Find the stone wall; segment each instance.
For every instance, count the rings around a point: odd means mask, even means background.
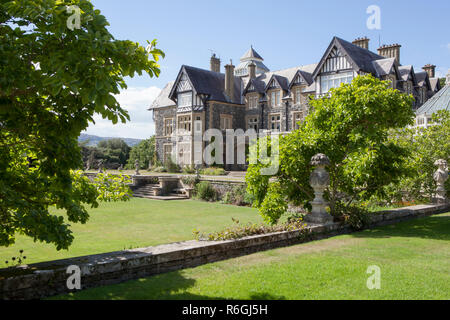
[[[66,285],[68,276],[67,271],[68,266],[75,265],[81,269],[81,285],[82,289],[118,283],[129,280],[177,270],[249,254],[259,251],[295,244],[305,241],[298,230],[246,237],[238,240],[220,241],[189,241],[157,246],[74,258],[33,264],[26,268],[14,269],[0,269],[0,299],[35,299],[70,292]],[[396,223],[405,220],[446,212],[450,210],[450,204],[440,205],[422,205],[391,210],[373,215],[371,227]],[[349,227],[340,223],[334,223],[326,226],[317,225],[308,227],[309,233],[308,241],[325,238],[353,231]]]

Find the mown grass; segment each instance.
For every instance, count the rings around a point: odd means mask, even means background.
[[[450,299],[450,213],[448,213],[378,228],[361,232],[269,251],[192,268],[109,286],[94,288],[63,296],[54,299]],[[381,268],[381,289],[369,290],[366,285],[368,277],[367,268],[375,264]]]
[[[256,209],[191,200],[165,201],[134,198],[130,202],[102,203],[99,208],[89,210],[90,218],[85,225],[73,224],[72,228],[75,239],[69,250],[57,251],[53,245],[41,243],[34,243],[32,239],[24,236],[17,236],[16,244],[10,247],[0,247],[0,267],[6,267],[5,261],[17,256],[19,250],[23,249],[26,257],[25,263],[31,263],[121,250],[194,239],[193,230],[197,229],[203,232],[219,231],[225,227],[232,224],[232,217],[236,218],[243,222],[262,222]],[[62,211],[51,210],[53,214],[65,216]]]

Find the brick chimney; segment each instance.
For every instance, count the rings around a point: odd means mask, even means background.
[[[384,45],[379,48],[378,49],[378,54],[386,58],[395,58],[398,64],[400,64],[400,49],[401,45],[397,44],[393,44],[389,45]]]
[[[370,39],[366,37],[363,37],[355,39],[352,43],[355,45],[368,50],[369,48],[369,43]]]
[[[436,66],[434,65],[428,64],[421,68],[425,71],[426,71],[429,77],[430,78],[434,78],[435,76],[435,70]]]
[[[219,57],[218,59],[214,53],[211,57],[210,62],[210,69],[211,71],[220,73],[220,62],[221,64]]]
[[[234,72],[235,66],[233,65],[231,60],[230,59],[230,64],[225,65],[225,92],[230,99],[231,100],[233,100],[234,96]]]
[[[256,64],[253,62],[251,62],[248,66],[248,71],[249,77],[250,79],[254,79],[256,76]]]

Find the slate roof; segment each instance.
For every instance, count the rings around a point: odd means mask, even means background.
[[[378,60],[382,60],[386,58],[368,50],[355,45],[352,43],[342,39],[338,37],[334,37],[325,53],[322,58],[313,74],[313,78],[315,78],[319,72],[323,64],[334,46],[338,47],[347,57],[353,63],[355,68],[364,72],[376,74],[376,70],[372,62]]]
[[[411,80],[415,83],[416,83],[414,75],[414,71],[412,65],[408,65],[406,66],[400,66],[398,67],[401,79],[404,81],[407,81],[411,79],[409,78],[413,78]]]
[[[383,58],[385,59],[381,59],[373,61],[372,62],[373,66],[375,69],[376,73],[379,77],[384,76],[391,74],[393,70],[395,67],[395,58]]]
[[[318,64],[309,64],[311,65],[298,66],[296,67],[269,72],[264,73],[249,81],[255,86],[257,92],[264,93],[267,86],[272,78],[275,77],[279,83],[282,88],[287,91],[289,88],[289,84],[291,83],[298,71],[300,71],[307,81],[310,80],[309,85],[313,82],[311,74],[314,70]]]
[[[434,92],[438,91],[440,89],[440,85],[439,78],[430,78],[430,82],[431,90]]]
[[[209,100],[217,101],[222,102],[228,102],[242,104],[241,79],[238,77],[234,77],[234,97],[227,97],[224,90],[225,86],[225,74],[211,71],[190,66],[183,65],[181,69],[180,74],[184,69],[197,94],[204,94],[209,96]]]
[[[161,91],[148,110],[152,110],[154,109],[172,106],[176,106],[176,103],[170,99],[169,100],[169,95],[175,82],[176,81],[171,81],[166,84],[166,85]]]
[[[428,100],[416,111],[416,115],[421,115],[423,114],[430,115],[440,110],[450,110],[450,85],[447,84],[438,92]]]
[[[416,82],[417,80],[417,85],[421,87],[426,85],[427,89],[431,90],[430,81],[429,83],[428,73],[424,71],[416,73],[415,72]]]
[[[264,60],[253,48],[252,46],[240,59],[241,61],[245,60],[249,60],[256,59]]]

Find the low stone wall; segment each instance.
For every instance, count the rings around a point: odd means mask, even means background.
[[[202,177],[199,181],[208,181],[215,190],[217,193],[220,199],[224,196],[226,192],[231,192],[235,186],[240,186],[238,185],[246,186],[245,182],[236,181],[224,180],[215,179]]]
[[[252,236],[236,240],[222,241],[188,241],[151,247],[60,260],[34,264],[17,269],[0,269],[0,299],[34,299],[46,297],[58,294],[71,292],[66,285],[68,277],[67,268],[72,265],[78,266],[81,270],[81,285],[82,289],[123,282],[129,280],[196,266],[203,264],[245,255],[259,251],[275,248],[312,240],[325,238],[340,234],[352,232],[351,228],[340,223],[334,223],[326,226],[312,225],[308,227],[309,233],[307,238],[301,236],[301,231],[280,232],[262,235]],[[396,209],[378,213],[372,215],[370,227],[391,224],[401,221],[450,211],[450,204],[441,205],[421,205]]]

